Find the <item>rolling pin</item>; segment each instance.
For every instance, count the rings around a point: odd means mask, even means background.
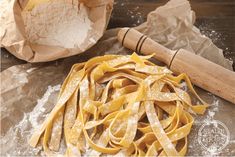
[[[142,34],[134,29],[126,28],[122,28],[118,33],[118,39],[122,44],[125,47],[135,51],[135,52],[140,53],[147,55],[154,54],[154,58],[166,64],[170,70],[172,70],[175,74],[186,73],[190,78],[193,84],[197,85],[197,86],[210,92],[235,104],[235,72],[229,70],[206,59],[188,51],[183,49],[181,49],[174,51],[167,48],[163,46]]]

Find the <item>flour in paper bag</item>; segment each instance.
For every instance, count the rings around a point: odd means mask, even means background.
[[[88,11],[86,7],[81,3],[77,6],[69,3],[58,1],[56,2],[48,2],[40,4],[36,6],[30,11],[22,11],[22,15],[25,26],[25,30],[27,38],[31,43],[34,43],[44,45],[58,46],[66,48],[77,48],[83,43],[87,36],[88,32],[91,28],[92,23],[88,17]]]

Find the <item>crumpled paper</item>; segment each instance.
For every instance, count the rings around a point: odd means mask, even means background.
[[[60,0],[66,3],[70,3],[74,5],[81,1],[88,9],[88,18],[92,21],[91,29],[88,31],[87,36],[80,44],[75,47],[71,48],[65,48],[60,46],[46,45],[32,43],[28,40],[26,36],[24,22],[21,14],[27,4],[28,0],[21,1],[13,0],[4,0],[0,2],[0,21],[1,25],[0,30],[0,46],[5,48],[14,55],[18,58],[30,62],[43,62],[50,61],[75,55],[83,52],[93,46],[102,36],[106,28],[112,11],[113,5],[113,0],[82,0],[70,1]]]
[[[40,148],[33,148],[29,146],[27,142],[33,132],[34,128],[39,126],[54,106],[60,85],[68,73],[72,65],[79,62],[86,61],[91,57],[107,54],[131,54],[131,51],[122,47],[118,41],[116,36],[119,29],[113,29],[107,31],[97,44],[84,53],[78,55],[54,62],[33,64],[30,63],[18,65],[19,63],[13,57],[14,63],[8,61],[2,66],[8,69],[1,72],[2,83],[1,90],[1,139],[0,143],[1,147],[1,155],[43,155]],[[223,57],[222,50],[218,48],[212,43],[210,39],[202,35],[198,29],[193,25],[195,18],[194,12],[191,9],[188,0],[172,0],[165,5],[148,14],[147,21],[136,28],[150,37],[169,48],[173,49],[184,48],[202,56],[227,68],[232,69],[231,63]],[[189,138],[189,143],[187,155],[192,156],[214,155],[229,156],[235,155],[235,135],[231,133],[235,132],[235,127],[233,127],[233,121],[235,121],[235,113],[234,104],[230,103],[207,92],[201,89],[196,88],[200,96],[207,102],[212,105],[203,116],[195,116],[196,120]],[[230,133],[229,142],[224,149],[218,152],[211,152],[202,147],[198,141],[199,137],[198,133],[203,124],[213,120],[218,120],[224,124],[228,129]],[[205,135],[209,136],[213,133],[209,132]],[[10,58],[2,58],[3,61]],[[61,147],[61,152],[65,149]],[[209,83],[209,80],[204,80]]]

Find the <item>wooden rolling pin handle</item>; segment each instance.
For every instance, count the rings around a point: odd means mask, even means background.
[[[127,28],[123,28],[119,31],[118,35],[118,39],[122,44],[124,46],[129,49],[133,50],[138,53],[140,52],[146,55],[153,54],[153,52],[155,56],[153,56],[159,60],[159,61],[163,62],[169,66],[175,53],[175,51],[173,51],[161,45],[142,34],[134,29]]]
[[[177,51],[173,51],[167,48],[148,38],[136,30],[127,28],[124,28],[119,31],[118,35],[118,39],[124,46],[137,52],[140,52],[146,55],[154,53],[154,57],[158,60],[165,63],[174,73],[178,74],[182,73],[186,73],[194,84],[208,91],[229,101],[235,104],[235,72],[231,71],[204,58],[187,51],[188,50],[180,49]]]

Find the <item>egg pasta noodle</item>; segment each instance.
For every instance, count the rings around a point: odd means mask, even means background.
[[[64,139],[66,147],[65,156],[81,156],[85,155],[90,156],[115,155],[132,156],[184,156],[187,151],[188,140],[187,139],[194,121],[192,114],[203,114],[208,106],[196,93],[187,75],[183,73],[175,77],[167,67],[158,66],[148,60],[153,56],[139,56],[134,53],[131,55],[108,55],[95,57],[86,62],[73,65],[71,70],[64,82],[61,88],[56,105],[38,130],[36,129],[29,142],[31,146],[35,147],[41,144],[46,155],[50,156],[59,154],[59,149]],[[189,94],[181,86],[182,81],[186,83],[188,88],[195,96],[200,101],[200,105],[193,105]]]

